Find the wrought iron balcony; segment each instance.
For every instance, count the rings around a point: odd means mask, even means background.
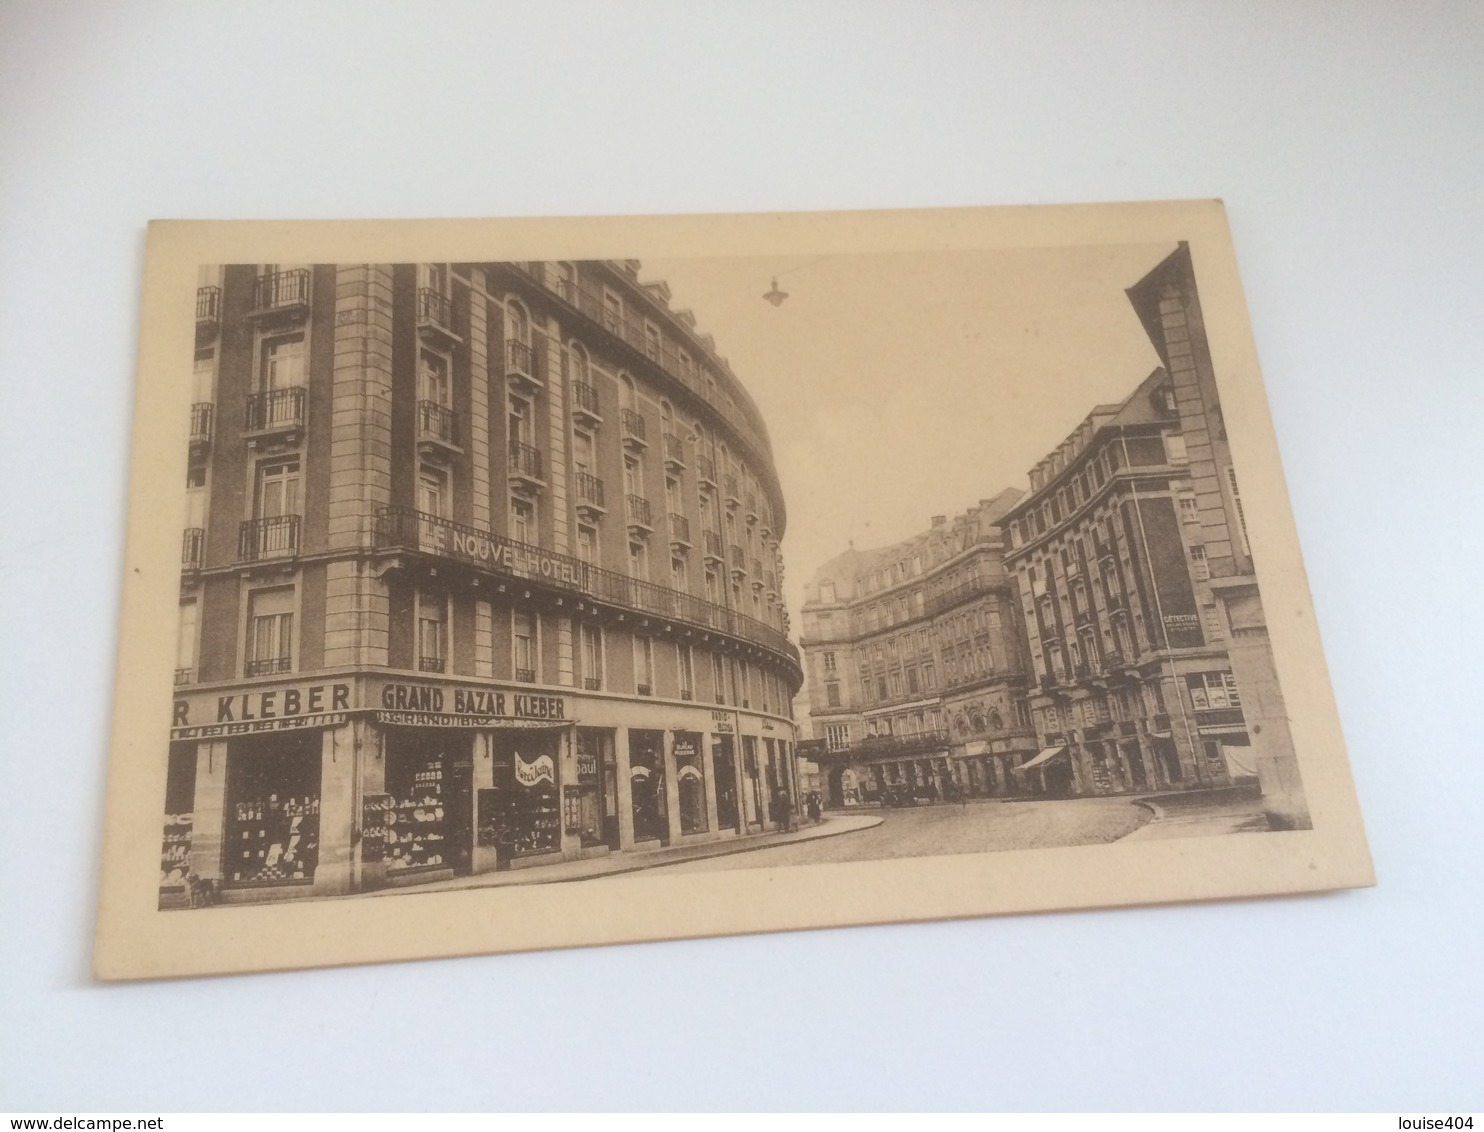
[[[682,549],[691,547],[691,540],[689,522],[687,517],[681,514],[671,513],[669,517],[670,541],[673,548]]]
[[[173,683],[177,686],[188,685],[194,682],[194,668],[177,668],[174,672],[174,678]]]
[[[527,683],[535,683],[537,678],[536,670],[528,668],[516,668],[514,671],[514,678],[516,682]]]
[[[729,509],[734,509],[741,504],[737,476],[728,473],[724,477],[723,488],[725,501]]]
[[[303,429],[305,424],[306,389],[302,386],[290,386],[252,394],[247,399],[245,432],[262,434],[282,432],[295,432]]]
[[[440,673],[445,671],[445,658],[441,656],[418,656],[418,671]]]
[[[744,518],[750,524],[756,523],[758,516],[756,498],[753,493],[749,492],[745,494],[744,503]]]
[[[456,344],[462,340],[454,330],[453,317],[453,305],[450,296],[430,288],[420,288],[417,293],[417,324],[419,333],[436,346],[448,347]]]
[[[600,607],[635,612],[759,645],[795,666],[799,654],[784,632],[740,612],[690,594],[594,566],[577,557],[562,555],[406,507],[382,507],[377,512],[373,541],[377,548],[425,555],[495,580],[519,579],[528,587],[542,589]]]
[[[715,489],[717,485],[715,466],[714,462],[709,456],[697,455],[697,478],[700,485]]]
[[[651,685],[647,683],[640,683],[636,685],[636,694],[642,696],[650,696],[653,694]]]
[[[417,440],[420,447],[440,447],[457,450],[459,442],[458,414],[450,408],[432,400],[420,400],[417,404]]]
[[[249,677],[287,673],[292,671],[292,660],[289,655],[264,658],[250,659],[245,662],[244,675]]]
[[[249,316],[261,320],[290,319],[307,316],[309,310],[311,273],[308,269],[299,268],[258,275],[255,280],[253,306]]]
[[[576,476],[576,507],[581,516],[592,521],[602,516],[606,511],[604,484],[600,478],[586,472],[579,472]]]
[[[951,588],[931,596],[925,601],[924,610],[928,616],[934,616],[953,608],[990,589],[992,585],[987,578],[976,577]]]
[[[641,496],[630,494],[626,496],[626,513],[628,525],[631,531],[638,533],[649,533],[653,528],[651,509],[649,500]]]
[[[729,561],[732,572],[739,577],[746,574],[745,554],[742,547],[732,543],[729,547]]]
[[[532,344],[517,339],[506,339],[504,355],[505,363],[505,375],[511,386],[519,392],[533,393],[543,387],[537,364],[537,352]]]
[[[574,381],[571,386],[573,398],[572,414],[577,424],[592,428],[601,423],[600,404],[598,391],[592,386],[582,381]]]
[[[183,532],[182,553],[182,571],[196,571],[201,569],[204,559],[204,541],[205,531],[201,528],[188,528]]]
[[[945,730],[925,730],[915,734],[874,736],[865,737],[849,751],[831,753],[877,758],[907,757],[916,755],[943,752],[949,744],[949,733]]]
[[[297,515],[280,515],[243,521],[239,530],[238,560],[244,562],[250,562],[295,556],[299,551],[301,517]]]
[[[210,402],[199,402],[191,406],[189,443],[195,448],[209,444],[212,438],[214,405]]]
[[[583,682],[584,690],[589,691],[601,691],[602,682],[600,677],[586,676]]]
[[[682,442],[676,435],[667,432],[663,436],[663,448],[665,464],[672,470],[679,471],[686,467]]]
[[[621,414],[621,428],[623,442],[627,445],[639,448],[647,448],[645,421],[642,415],[632,409],[622,409]]]
[[[508,471],[512,487],[528,492],[535,492],[545,485],[543,456],[539,449],[529,444],[513,441],[508,446]]]

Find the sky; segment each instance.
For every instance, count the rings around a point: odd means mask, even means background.
[[[1124,292],[1173,250],[1172,244],[1064,248],[967,250],[909,253],[642,261],[641,280],[663,279],[670,285],[672,310],[689,308],[757,403],[770,436],[789,518],[782,548],[786,570],[785,596],[797,627],[804,583],[823,564],[852,544],[863,550],[891,544],[927,528],[934,514],[954,515],[1010,486],[1027,489],[1027,471],[1065,438],[1097,403],[1122,401],[1159,362]],[[776,307],[762,298],[775,276],[788,298]]]

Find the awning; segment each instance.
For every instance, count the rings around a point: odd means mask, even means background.
[[[1232,725],[1212,725],[1198,726],[1197,731],[1202,737],[1210,737],[1228,735],[1234,736],[1238,735],[1245,736],[1247,732],[1246,724],[1236,724]]]
[[[1012,768],[1015,772],[1027,771],[1038,767],[1066,751],[1066,746],[1056,746],[1043,749],[1035,756],[1023,764]]]

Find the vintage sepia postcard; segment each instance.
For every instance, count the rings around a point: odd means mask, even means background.
[[[149,229],[96,972],[108,979],[195,975],[856,924],[1314,891],[1374,883],[1221,203],[1201,201],[1019,209],[429,222],[156,222]]]

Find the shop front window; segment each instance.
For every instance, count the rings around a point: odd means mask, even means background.
[[[579,728],[577,732],[576,763],[576,783],[564,786],[564,818],[567,833],[579,836],[584,848],[605,844],[612,848],[618,848],[616,769],[614,754],[614,733],[610,730]]]
[[[739,829],[738,801],[736,791],[736,772],[733,739],[729,736],[719,735],[712,738],[712,765],[715,778],[715,788],[719,829]]]
[[[562,820],[558,802],[557,763],[557,739],[554,732],[496,731],[495,736],[494,788],[479,791],[479,844],[496,847],[500,864],[507,864],[512,859],[557,851],[560,847]]]
[[[229,741],[227,757],[226,836],[223,852],[224,884],[242,887],[312,883],[318,859],[321,770],[321,734],[314,730],[302,734]]]
[[[674,741],[674,754],[678,787],[681,833],[686,834],[704,832],[709,829],[706,804],[705,778],[700,735],[692,732],[677,732]]]
[[[294,591],[290,586],[273,589],[254,591],[249,598],[248,649],[243,673],[248,677],[292,671],[292,636]]]
[[[162,899],[170,894],[188,899],[191,868],[191,848],[196,774],[196,743],[177,742],[169,744],[160,883]]]
[[[467,788],[459,790],[454,754],[441,736],[423,732],[393,730],[386,739],[385,772],[386,803],[383,810],[385,848],[381,855],[390,876],[403,876],[447,868],[463,871],[469,860],[469,821]]]

